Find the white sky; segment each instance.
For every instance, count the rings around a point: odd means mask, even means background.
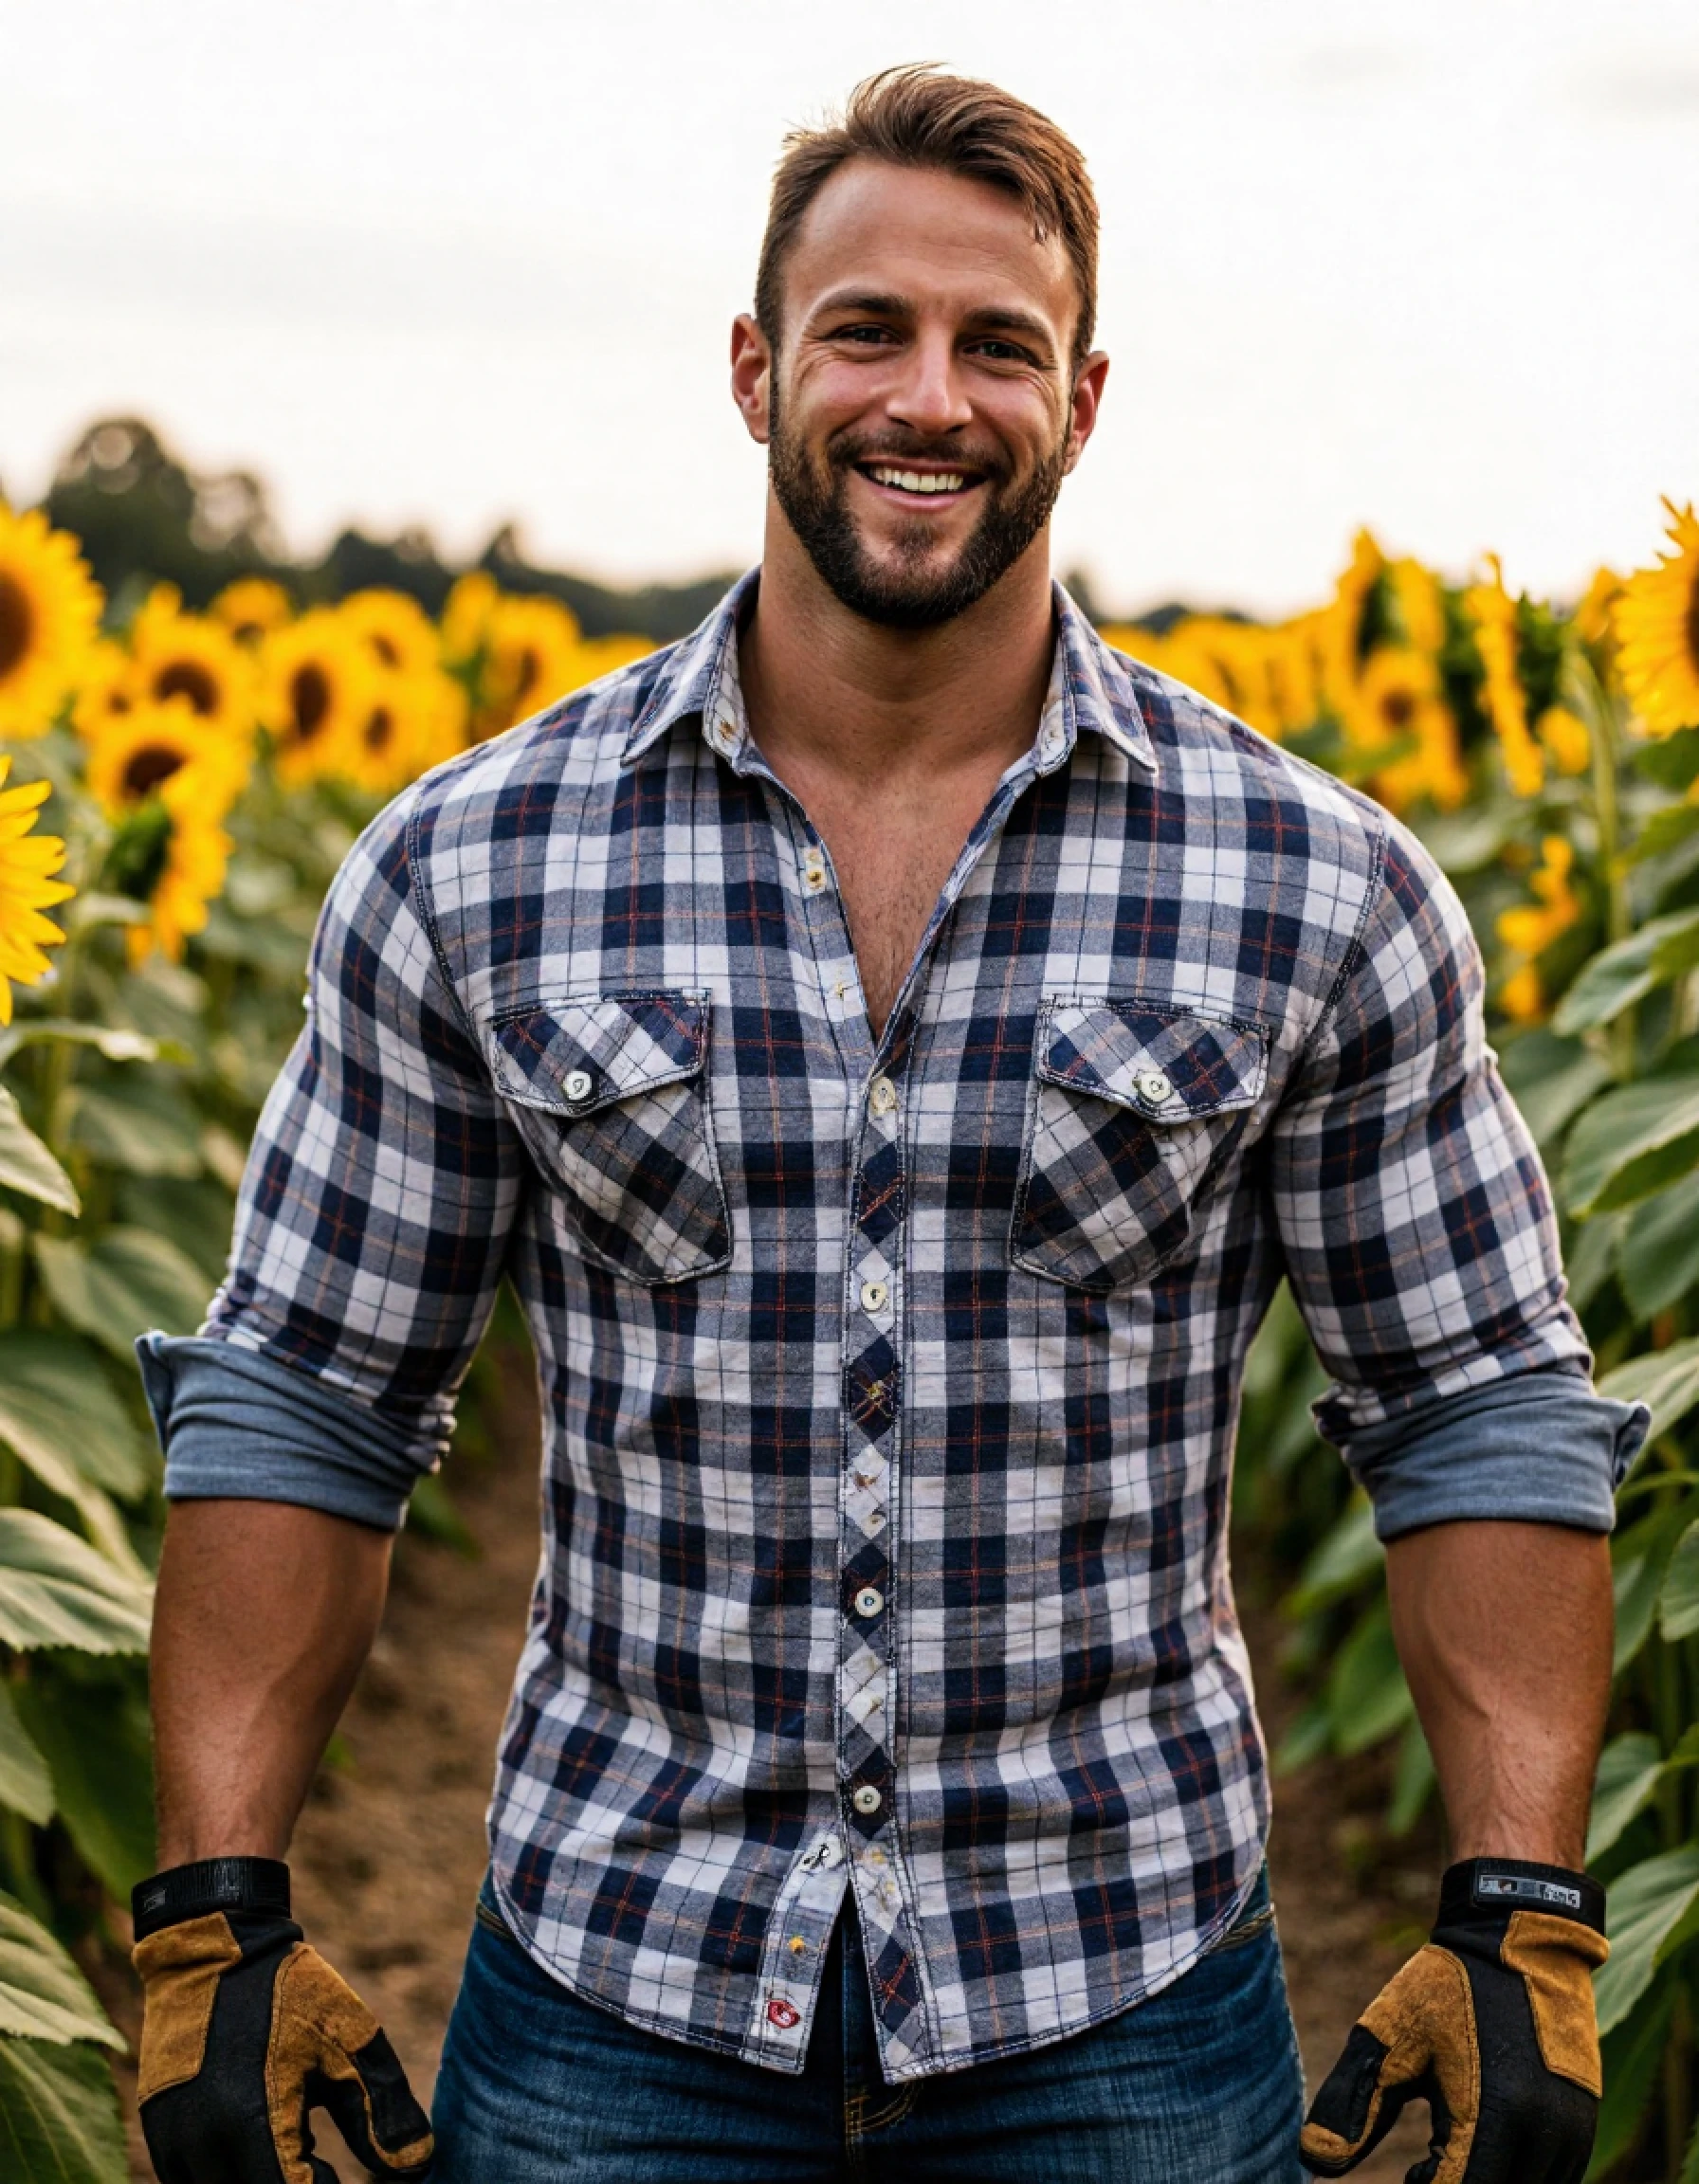
[[[154,419],[192,463],[258,467],[297,547],[316,550],[345,518],[385,530],[423,520],[451,553],[472,553],[510,515],[539,556],[612,576],[684,575],[756,556],[763,474],[725,393],[726,326],[746,302],[778,136],[890,61],[935,58],[1005,82],[1068,126],[1088,155],[1105,216],[1100,337],[1115,360],[1102,426],[1055,519],[1058,566],[1085,563],[1119,607],[1178,595],[1274,610],[1313,596],[1341,563],[1357,521],[1457,570],[1497,546],[1514,582],[1573,588],[1599,559],[1645,560],[1658,540],[1658,493],[1699,497],[1699,6],[1670,0],[863,0],[836,9],[775,0],[0,0],[0,481],[17,501],[40,493],[63,446],[95,412],[134,410]]]

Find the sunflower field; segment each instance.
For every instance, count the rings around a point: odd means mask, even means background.
[[[192,1332],[221,1272],[246,1143],[296,1027],[317,905],[361,826],[415,775],[650,648],[645,637],[586,637],[559,599],[506,592],[483,569],[460,577],[438,616],[397,589],[304,602],[271,577],[242,577],[195,612],[169,584],[101,596],[70,533],[0,503],[0,2172],[22,2184],[110,2184],[127,2172],[108,2053],[123,2045],[87,1976],[122,1943],[128,1888],[154,1866],[144,1658],[164,1502],[131,1342],[144,1327]],[[1699,519],[1671,507],[1668,549],[1625,577],[1601,570],[1580,601],[1554,605],[1513,591],[1493,560],[1458,583],[1361,537],[1331,599],[1280,625],[1189,613],[1105,634],[1380,800],[1417,828],[1464,897],[1488,958],[1496,1045],[1556,1183],[1571,1282],[1607,1393],[1647,1401],[1654,1429],[1618,1500],[1617,1692],[1587,1855],[1610,1888],[1611,1959],[1596,1975],[1607,2084],[1591,2178],[1699,2180],[1695,2010],[1699,2002]],[[1284,1662],[1306,1700],[1275,1761],[1285,1771],[1386,1747],[1389,1836],[1411,1829],[1433,1795],[1433,1769],[1395,1653],[1369,1508],[1309,1419],[1323,1377],[1284,1292],[1254,1349],[1240,1436],[1235,1519],[1288,1574]],[[413,1522],[451,1533],[453,1509],[434,1479],[415,1498]]]

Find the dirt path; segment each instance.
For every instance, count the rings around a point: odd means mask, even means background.
[[[484,1855],[483,1825],[494,1744],[520,1645],[538,1549],[535,1429],[519,1400],[500,1435],[503,1455],[454,1478],[456,1497],[483,1550],[474,1561],[411,1538],[403,1542],[383,1632],[341,1728],[345,1756],[320,1775],[291,1852],[298,1909],[309,1936],[352,1980],[384,2022],[423,2099],[429,2096]],[[1331,1782],[1324,1768],[1279,1790],[1272,1854],[1279,1914],[1302,2048],[1312,2085],[1330,2064],[1355,2014],[1417,1939],[1434,1896],[1436,1858],[1414,1851],[1396,1868],[1365,1869],[1381,1787],[1373,1768],[1356,1767]],[[1252,1607],[1246,1618],[1261,1666],[1266,1718],[1272,1736],[1291,1709],[1270,1665],[1278,1626]],[[1410,2120],[1359,2176],[1390,2184],[1424,2151],[1424,2135]],[[320,2146],[351,2184],[365,2174],[335,2143]],[[132,2115],[136,2176],[149,2176]]]

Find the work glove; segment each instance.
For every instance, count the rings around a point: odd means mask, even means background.
[[[303,1938],[290,1913],[288,1867],[277,1861],[240,1856],[177,1866],[139,1884],[134,1891],[135,1965],[146,1995],[137,2094],[149,2153],[161,2184],[336,2184],[335,2171],[316,2156],[308,2111],[327,2108],[352,2151],[379,2177],[423,2180],[430,2172],[433,2144],[429,2120],[414,2097],[390,2043],[367,2007]]]
[[[1351,2171],[1379,2143],[1412,2099],[1430,2103],[1431,2139],[1429,2158],[1409,2169],[1405,2184],[1579,2184],[1590,2160],[1602,2083],[1591,1974],[1606,1957],[1603,1890],[1592,1878],[1555,1866],[1505,1859],[1477,1859],[1451,1866],[1443,1878],[1438,1919],[1430,1940],[1388,1983],[1353,2028],[1343,2054],[1316,2096],[1300,2138],[1300,2156],[1309,2171],[1331,2178]]]

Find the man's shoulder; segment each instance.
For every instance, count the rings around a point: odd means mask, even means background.
[[[568,694],[529,719],[445,762],[420,777],[396,798],[386,816],[439,846],[468,834],[507,839],[553,831],[569,810],[598,785],[618,779],[632,730],[678,646],[665,646]]]

